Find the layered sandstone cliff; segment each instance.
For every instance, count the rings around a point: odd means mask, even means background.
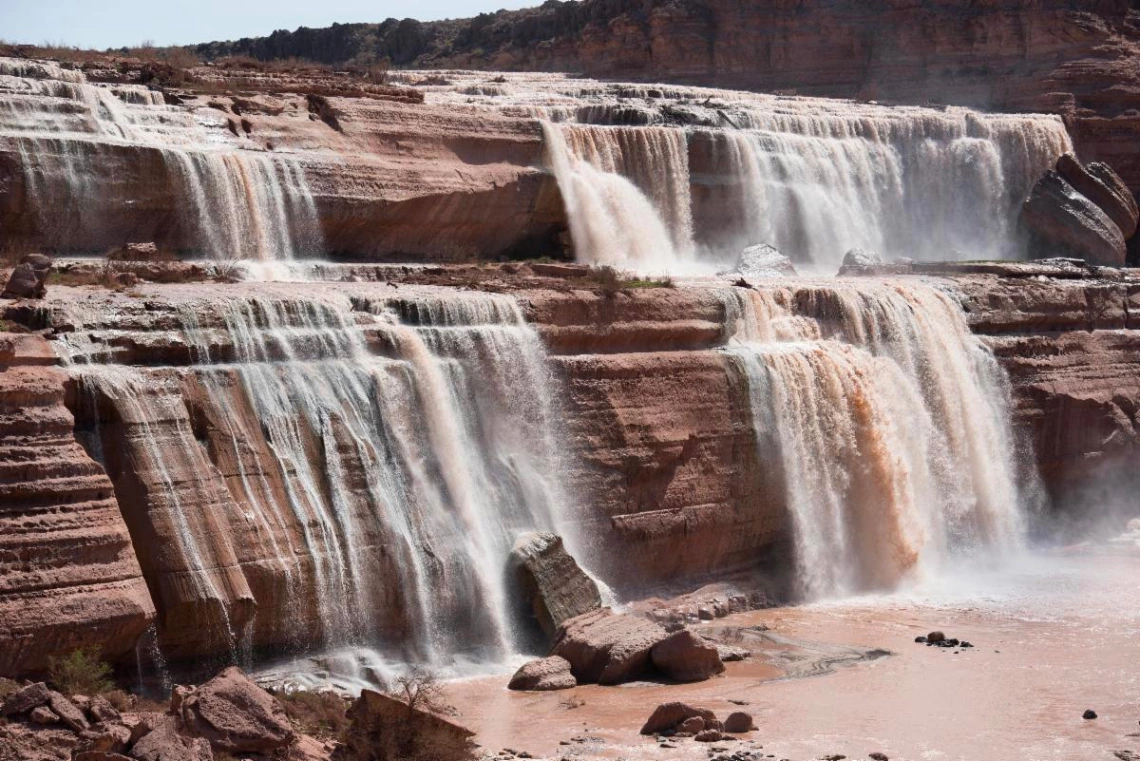
[[[46,667],[48,658],[82,647],[94,647],[115,658],[133,652],[138,638],[153,621],[154,607],[110,481],[77,440],[73,416],[64,405],[66,375],[55,366],[56,356],[48,342],[36,335],[0,333],[0,673],[9,674]]]
[[[296,449],[252,394],[277,395],[274,378],[297,372],[299,393],[329,371],[296,356],[285,364],[247,365],[243,333],[224,326],[244,309],[264,310],[275,301],[305,311],[343,305],[362,327],[380,393],[417,410],[415,396],[433,392],[422,384],[406,399],[391,382],[417,366],[398,361],[411,334],[374,315],[396,313],[411,328],[450,302],[482,304],[480,293],[511,292],[546,347],[560,411],[555,435],[567,495],[557,508],[578,560],[626,594],[743,574],[780,578],[791,568],[789,506],[777,463],[761,459],[746,377],[725,347],[733,329],[729,282],[600,290],[572,268],[546,268],[558,276],[534,275],[530,267],[443,269],[341,268],[342,277],[369,275],[377,282],[310,284],[302,297],[279,285],[140,285],[125,294],[88,287],[52,287],[43,306],[14,305],[7,317],[54,333],[55,353],[72,363],[73,390],[67,398],[76,422],[61,408],[63,374],[43,340],[35,337],[38,368],[12,362],[0,375],[15,400],[7,451],[29,493],[12,519],[60,550],[3,569],[15,654],[3,668],[15,672],[42,665],[45,654],[88,642],[122,654],[155,616],[163,652],[173,659],[230,652],[235,648],[306,649],[338,632],[320,598],[348,599],[375,615],[365,638],[423,648],[423,608],[408,580],[415,558],[407,553],[396,516],[413,508],[375,494],[376,469],[346,408],[327,408],[331,417],[299,421]],[[1088,270],[1070,264],[915,266],[924,281],[959,298],[969,321],[1009,374],[1017,423],[1058,514],[1087,517],[1090,504],[1128,483],[1137,454],[1140,399],[1140,286],[1120,270]],[[311,311],[305,323],[282,324],[263,345],[279,359],[314,352],[349,326],[324,329]],[[787,281],[766,290],[816,316],[831,314],[828,283]],[[314,468],[347,487],[333,523],[321,524],[320,495],[297,492],[297,478]],[[439,441],[412,442],[424,418],[401,434],[400,417],[367,408],[406,446],[439,447]],[[446,562],[448,528],[437,524],[423,535]],[[463,605],[443,593],[444,621],[463,621]],[[75,442],[72,425],[83,433],[111,481]],[[34,405],[26,400],[31,382],[55,390]],[[352,557],[352,574],[337,582],[336,557]],[[20,530],[19,551],[29,546],[27,529]],[[471,619],[471,638],[487,624]],[[284,457],[305,452],[311,463]],[[71,480],[40,477],[61,471]],[[493,415],[479,425],[502,426]]]

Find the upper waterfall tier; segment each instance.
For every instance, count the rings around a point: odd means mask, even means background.
[[[13,246],[96,253],[127,241],[152,240],[192,257],[275,259],[332,254],[349,258],[429,257],[434,259],[561,254],[567,229],[578,260],[651,270],[710,271],[733,260],[743,246],[769,242],[804,266],[832,273],[849,247],[918,259],[1017,257],[1022,252],[1012,220],[1033,183],[1072,144],[1059,117],[984,114],[958,108],[890,107],[871,103],[751,94],[702,88],[609,84],[557,75],[399,72],[392,77],[418,98],[374,95],[302,96],[330,88],[326,81],[223,80],[208,70],[210,88],[165,94],[134,84],[99,84],[55,64],[0,60],[0,180],[8,190],[0,199],[0,219]]]

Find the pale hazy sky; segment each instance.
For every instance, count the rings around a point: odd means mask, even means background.
[[[266,35],[277,29],[294,29],[299,26],[322,27],[337,22],[379,22],[390,17],[429,20],[466,17],[503,8],[515,9],[540,4],[538,0],[333,0],[0,0],[0,39],[10,42],[40,44],[46,42],[98,49],[137,45],[145,39],[160,45],[185,44]]]

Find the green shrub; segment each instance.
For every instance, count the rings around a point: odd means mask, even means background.
[[[112,674],[111,667],[100,658],[98,651],[92,648],[79,648],[63,658],[50,657],[48,668],[49,679],[56,689],[68,695],[82,694],[88,696],[101,694],[113,690],[115,686],[111,678]]]

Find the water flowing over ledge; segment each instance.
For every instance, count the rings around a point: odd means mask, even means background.
[[[21,238],[60,252],[87,252],[143,234],[167,242],[183,256],[271,261],[332,255],[353,259],[412,254],[455,259],[560,252],[567,229],[577,260],[652,272],[709,273],[733,263],[743,246],[767,242],[787,254],[805,271],[832,273],[852,246],[919,260],[1019,258],[1024,251],[1014,220],[1032,185],[1072,144],[1061,120],[1055,116],[985,114],[961,108],[890,107],[873,103],[762,95],[701,88],[608,84],[553,75],[510,74],[493,83],[473,72],[448,72],[439,85],[418,85],[425,102],[414,106],[338,98],[339,128],[327,126],[297,96],[259,104],[253,122],[232,110],[239,106],[200,95],[175,106],[141,85],[99,85],[55,64],[0,60],[0,156],[7,154],[20,188],[0,211]]]
[[[556,440],[559,423],[543,347],[510,297],[478,293],[390,297],[342,296],[327,290],[307,297],[272,288],[268,294],[179,303],[177,327],[193,361],[179,369],[106,364],[110,358],[78,334],[67,348],[72,373],[81,387],[81,415],[90,416],[91,447],[114,478],[128,525],[136,536],[157,534],[166,548],[144,572],[156,590],[166,655],[228,651],[232,659],[248,662],[255,647],[298,652],[347,647],[375,648],[389,659],[449,666],[459,657],[496,664],[521,649],[514,603],[507,599],[505,564],[510,548],[522,532],[562,530],[567,507]]]
[[[1009,553],[1022,547],[1026,527],[1024,513],[1036,482],[1034,472],[1015,462],[1008,383],[991,352],[970,334],[960,307],[940,291],[919,283],[882,284],[866,283],[728,291],[725,311],[736,325],[734,342],[728,349],[747,379],[759,468],[770,468],[782,485],[793,525],[798,593],[809,599],[892,589],[904,580],[942,571],[974,553]]]

